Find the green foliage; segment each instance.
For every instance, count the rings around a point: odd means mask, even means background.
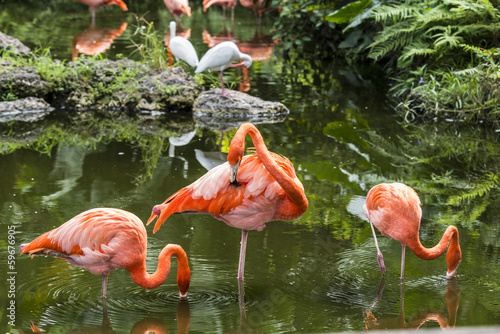
[[[326,21],[333,22],[337,24],[345,24],[349,22],[363,11],[367,6],[371,4],[372,0],[361,0],[352,2],[330,14],[326,15]]]
[[[337,24],[333,22],[328,21],[324,18],[333,12],[333,6],[341,1],[332,1],[323,0],[319,1],[307,0],[287,0],[280,3],[281,10],[280,15],[273,28],[275,32],[273,38],[279,38],[284,50],[285,55],[294,50],[300,52],[303,56],[308,55],[323,57],[331,57],[331,52],[337,49],[336,45],[340,42]]]
[[[158,34],[158,31],[154,30],[154,26],[153,22],[149,22],[143,17],[136,17],[137,25],[133,35],[133,37],[138,38],[138,41],[132,39],[132,47],[136,49],[131,53],[138,53],[142,61],[148,63],[153,68],[157,69],[166,68],[168,64],[168,59],[166,50],[163,43],[163,37]]]
[[[500,66],[490,62],[484,62],[477,66],[455,71],[445,72],[437,70],[432,71],[422,68],[407,74],[406,80],[393,87],[394,91],[407,92],[408,86],[412,90],[405,101],[399,104],[397,109],[403,114],[405,120],[410,121],[414,120],[416,116],[433,117],[442,117],[459,118],[467,122],[487,121],[491,123],[498,122],[500,115],[500,92],[498,88],[500,84]],[[417,81],[422,83],[417,85]],[[485,52],[480,50],[476,52]]]

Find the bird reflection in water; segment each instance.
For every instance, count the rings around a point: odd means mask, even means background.
[[[127,27],[127,23],[124,21],[118,29],[102,27],[98,27],[92,24],[89,28],[75,35],[72,44],[72,55],[73,59],[77,58],[79,53],[91,56],[99,54],[109,49],[111,46],[114,40],[123,34]]]
[[[240,279],[238,281],[238,300],[240,315],[240,323],[236,329],[232,331],[226,332],[226,334],[259,334],[264,332],[257,330],[253,329],[249,324],[247,320],[246,314],[246,310],[244,298],[244,280]]]
[[[272,39],[272,35],[264,35],[260,29],[256,30],[252,39],[244,42],[240,41],[235,35],[234,30],[228,31],[225,27],[219,35],[211,35],[208,31],[204,29],[203,34],[203,42],[211,48],[225,41],[232,41],[237,45],[241,52],[250,56],[253,62],[258,61],[267,61],[271,58],[274,48],[278,41],[278,39]],[[240,79],[239,92],[248,92],[251,88],[251,81],[249,69],[250,68],[242,67],[242,78]]]
[[[164,322],[160,319],[148,316],[134,324],[130,332],[131,334],[148,333],[152,332],[158,334],[166,334],[170,332]],[[107,308],[106,299],[102,299],[102,303],[103,317],[101,325],[95,326],[84,327],[70,330],[68,333],[118,333],[111,327],[111,321],[108,315]],[[189,302],[186,300],[182,300],[178,302],[176,318],[177,322],[177,333],[182,334],[188,333],[190,322],[190,311]],[[30,331],[21,331],[21,333],[47,333],[33,323],[30,325]]]
[[[459,308],[460,294],[456,280],[448,280],[446,288],[445,302],[448,313],[448,320],[443,312],[424,309],[418,312],[406,323],[404,311],[404,285],[401,283],[400,300],[400,308],[398,317],[394,318],[379,318],[375,317],[371,309],[381,300],[386,279],[382,278],[377,291],[377,296],[372,304],[364,313],[365,328],[368,330],[387,329],[392,329],[413,328],[418,329],[427,322],[434,321],[438,323],[440,328],[444,330],[454,328],[456,324],[458,307]]]

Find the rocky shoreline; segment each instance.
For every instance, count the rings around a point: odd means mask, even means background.
[[[143,63],[127,59],[111,60],[100,60],[80,59],[68,62],[37,57],[24,45],[18,40],[0,32],[0,101],[0,121],[21,120],[26,116],[26,121],[51,112],[55,109],[60,109],[81,111],[88,110],[110,110],[124,112],[128,114],[144,114],[155,115],[169,113],[191,113],[199,117],[246,119],[250,120],[260,118],[281,117],[290,113],[282,103],[265,101],[242,92],[230,91],[230,97],[220,95],[220,89],[211,89],[207,91],[179,66],[162,69],[154,69]]]

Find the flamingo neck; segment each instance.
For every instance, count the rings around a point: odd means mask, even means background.
[[[182,248],[178,245],[170,244],[163,248],[158,257],[158,265],[156,271],[152,274],[148,274],[146,270],[146,266],[144,261],[128,269],[134,282],[140,286],[149,289],[155,288],[162,284],[166,279],[169,273],[171,266],[171,260],[172,256],[176,256],[178,264],[177,280],[178,286],[181,296],[186,296],[190,282],[190,270],[186,254]]]
[[[307,210],[308,203],[307,199],[301,186],[294,181],[294,179],[287,175],[285,171],[277,164],[267,148],[261,135],[257,128],[252,123],[248,123],[241,125],[234,137],[233,137],[228,155],[228,160],[232,166],[232,157],[237,156],[242,157],[244,150],[244,141],[247,134],[251,136],[254,145],[259,158],[273,178],[274,178],[283,189],[292,202],[300,209]]]
[[[438,244],[431,248],[425,248],[420,242],[418,235],[413,243],[409,243],[408,245],[415,255],[424,260],[433,260],[440,256],[448,249],[447,255],[448,273],[449,278],[454,277],[456,273],[456,270],[461,260],[461,250],[459,244],[459,236],[457,228],[454,226],[449,226]]]

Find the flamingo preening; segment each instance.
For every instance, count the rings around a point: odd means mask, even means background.
[[[192,184],[174,193],[161,204],[154,207],[147,224],[157,219],[153,232],[155,233],[169,216],[175,213],[204,213],[209,214],[231,226],[242,229],[242,233],[238,274],[238,279],[243,279],[246,249],[247,235],[249,230],[262,230],[268,222],[278,220],[290,220],[300,217],[307,209],[308,203],[302,184],[296,176],[292,163],[286,158],[271,152],[267,148],[259,131],[253,124],[247,123],[240,126],[231,142],[228,155],[227,162],[212,169]],[[251,136],[256,150],[255,154],[244,156],[244,143],[247,133]]]

